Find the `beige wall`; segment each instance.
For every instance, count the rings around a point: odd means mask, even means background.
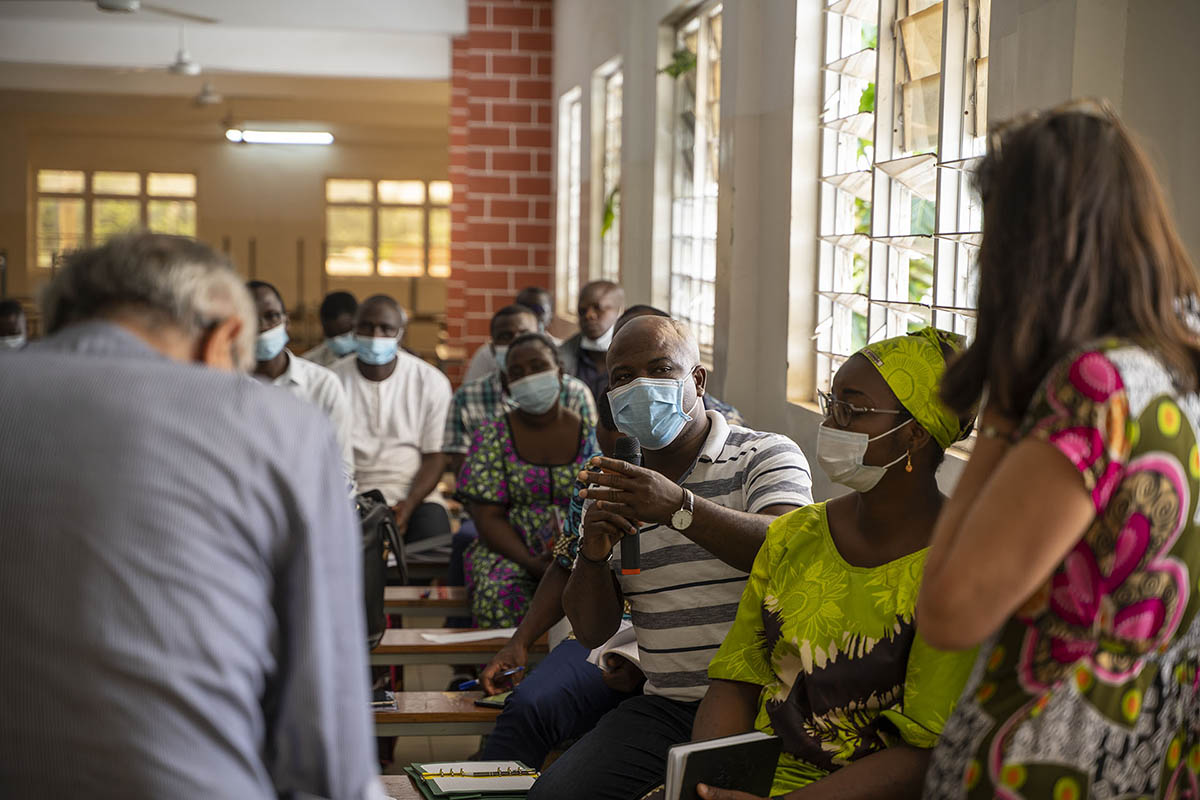
[[[197,237],[220,248],[227,237],[234,262],[243,274],[276,283],[290,308],[314,309],[326,288],[348,288],[360,297],[378,291],[390,292],[407,305],[413,303],[414,281],[397,278],[323,280],[321,258],[324,229],[324,180],[328,177],[413,178],[432,180],[447,178],[447,133],[443,108],[440,127],[436,108],[423,107],[420,114],[396,120],[393,108],[382,103],[374,121],[369,108],[346,104],[323,110],[316,101],[306,105],[306,113],[327,114],[323,126],[336,130],[337,141],[328,147],[234,145],[223,140],[222,111],[192,109],[186,99],[1,92],[0,115],[0,245],[9,252],[9,294],[29,297],[48,277],[49,270],[33,267],[34,177],[40,168],[178,171],[197,174]],[[429,279],[439,287],[424,287],[423,296],[439,297],[442,281]],[[258,119],[273,109],[244,107]],[[256,257],[252,268],[249,255],[253,239]]]
[[[721,195],[718,226],[717,331],[713,385],[722,397],[742,409],[756,427],[791,435],[815,463],[815,433],[820,420],[814,408],[787,401],[788,374],[811,374],[816,247],[818,68],[823,23],[820,0],[727,0],[724,5]],[[1196,87],[1200,5],[1190,0],[1007,0],[993,3],[989,112],[992,120],[1088,94],[1106,94],[1123,108],[1127,122],[1144,138],[1160,164],[1194,258],[1200,255],[1200,170],[1193,141],[1197,120]],[[625,62],[622,249],[624,282],[630,302],[666,304],[669,168],[669,82],[654,73],[669,49],[663,38],[670,16],[695,5],[675,0],[632,1],[560,0],[556,13],[555,93],[589,83],[591,71],[617,55]],[[963,459],[953,454],[942,469],[943,487],[950,488],[961,470]],[[814,465],[815,492],[821,498],[837,491]],[[585,154],[591,148],[585,107]]]

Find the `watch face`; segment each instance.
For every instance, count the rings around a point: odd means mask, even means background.
[[[693,513],[685,509],[681,509],[673,513],[671,520],[671,526],[677,530],[683,530],[691,525],[693,517]]]

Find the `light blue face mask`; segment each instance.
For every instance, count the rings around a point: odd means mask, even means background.
[[[398,349],[398,339],[390,337],[374,337],[355,335],[357,356],[360,361],[370,365],[382,365],[390,363],[396,356]]]
[[[550,410],[558,400],[561,390],[560,376],[557,370],[553,369],[527,376],[511,383],[508,388],[510,396],[520,409],[532,414],[543,414]]]
[[[638,378],[623,386],[607,392],[616,426],[622,433],[637,438],[642,448],[648,450],[659,450],[666,447],[677,438],[687,422],[694,418],[682,408],[686,380]]]
[[[493,345],[493,351],[495,360],[498,365],[500,371],[503,372],[506,368],[506,359],[509,348],[509,345]]]
[[[258,362],[264,362],[272,360],[281,352],[289,341],[289,337],[286,328],[286,323],[280,323],[274,327],[260,333],[256,339],[255,348],[255,357]]]
[[[5,337],[0,337],[0,350],[15,350],[22,349],[27,343],[26,337],[23,333]]]
[[[330,350],[339,358],[347,355],[356,350],[356,342],[355,335],[352,331],[333,337],[325,339]]]

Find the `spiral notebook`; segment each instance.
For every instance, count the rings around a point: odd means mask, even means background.
[[[518,761],[481,761],[477,762],[454,762],[414,763],[404,770],[414,779],[423,796],[433,798],[487,797],[496,800],[514,797],[523,798],[538,776],[537,771]]]

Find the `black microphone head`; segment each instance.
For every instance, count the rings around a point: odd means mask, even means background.
[[[641,453],[639,440],[635,437],[629,436],[622,436],[616,440],[613,455],[615,459],[637,464],[641,464]]]

